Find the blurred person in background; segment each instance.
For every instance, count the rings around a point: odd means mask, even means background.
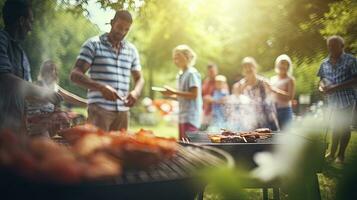
[[[295,80],[292,76],[292,62],[289,56],[284,53],[276,58],[275,65],[275,71],[277,75],[272,77],[270,81],[271,85],[274,87],[286,92],[288,94],[276,93],[273,94],[275,103],[277,108],[277,115],[280,128],[283,129],[292,121],[293,115],[292,105],[292,101],[295,95]]]
[[[328,57],[323,60],[317,75],[320,79],[319,90],[327,96],[327,100],[330,111],[329,118],[332,123],[332,140],[330,150],[326,155],[326,159],[329,161],[333,160],[337,163],[344,163],[345,152],[351,136],[350,126],[352,125],[352,116],[353,106],[355,105],[357,96],[356,91],[353,87],[355,87],[357,83],[357,60],[355,56],[344,52],[344,39],[340,36],[335,36],[328,37],[327,42],[327,46],[329,53]]]
[[[180,70],[177,76],[177,82],[178,88],[177,90],[166,86],[166,91],[162,92],[166,96],[177,98],[179,105],[179,139],[181,140],[186,137],[186,132],[191,131],[198,131],[201,123],[202,109],[201,81],[201,75],[194,66],[196,59],[196,53],[187,45],[179,45],[173,49],[173,62]]]
[[[31,136],[44,136],[48,137],[54,135],[58,129],[65,127],[54,127],[57,125],[70,126],[70,120],[77,116],[71,112],[65,112],[61,111],[59,106],[55,105],[50,102],[36,101],[32,101],[28,101],[27,113],[28,131]],[[87,106],[87,100],[80,97],[62,88],[58,85],[59,77],[59,70],[57,65],[51,60],[46,60],[40,68],[38,79],[35,83],[37,85],[52,91],[58,92],[63,98],[65,102],[74,105],[85,107]]]
[[[28,99],[51,102],[53,104],[59,104],[63,97],[59,93],[39,87],[31,83],[31,78],[29,61],[25,53],[20,44],[20,41],[23,41],[32,29],[33,15],[30,2],[25,0],[7,0],[4,4],[2,11],[3,22],[5,26],[3,30],[0,30],[0,111],[0,130],[11,130],[16,133],[23,134],[27,132],[26,125],[26,105],[25,100]]]
[[[248,130],[253,130],[259,128],[269,128],[272,130],[278,130],[279,126],[276,114],[276,110],[272,100],[271,96],[273,92],[279,92],[271,87],[268,82],[265,78],[257,74],[257,69],[258,65],[256,61],[253,57],[245,57],[242,61],[242,67],[244,78],[237,83],[233,84],[232,94],[237,96],[241,96],[241,95],[247,99],[249,107],[249,112],[253,112],[257,116],[250,119],[255,121],[244,122],[246,116],[242,116],[240,120],[242,120],[243,127]],[[251,113],[246,113],[246,115],[253,114]],[[244,109],[239,109],[240,111],[244,111]]]
[[[93,124],[106,131],[127,130],[129,122],[129,109],[134,106],[142,91],[144,84],[144,79],[142,75],[139,55],[138,51],[134,45],[125,39],[125,37],[129,31],[133,21],[132,16],[127,10],[118,10],[111,22],[111,28],[110,32],[89,39],[84,43],[70,76],[71,80],[78,85],[88,89],[88,121]],[[134,87],[130,92],[130,78],[133,77]],[[89,77],[85,74],[89,70]]]
[[[203,80],[202,87],[203,107],[203,113],[201,129],[206,130],[209,125],[211,121],[212,116],[211,112],[212,110],[212,106],[210,100],[212,97],[215,86],[215,78],[218,73],[218,68],[216,64],[212,63],[209,63],[207,67],[207,77]]]
[[[221,75],[217,75],[215,78],[215,86],[212,97],[211,96],[210,102],[212,105],[212,125],[220,129],[226,127],[227,117],[226,111],[225,108],[226,97],[229,95],[229,91],[227,87],[227,79],[225,76]]]

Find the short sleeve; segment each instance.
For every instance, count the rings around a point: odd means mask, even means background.
[[[351,69],[352,76],[357,76],[357,58],[355,57],[351,58],[353,59]]]
[[[188,84],[189,88],[198,87],[198,88],[201,87],[201,82],[200,75],[197,73],[191,73],[189,76],[189,82]]]
[[[12,68],[8,54],[8,38],[3,34],[5,33],[0,32],[0,73],[10,73],[13,71]]]
[[[324,78],[323,64],[321,64],[317,74],[317,76],[321,78],[321,79]]]
[[[133,49],[133,58],[134,56],[131,68],[131,71],[141,71],[141,67],[142,68],[140,63],[140,59],[138,51],[134,46]]]
[[[77,59],[83,60],[90,64],[92,64],[94,60],[95,54],[95,47],[93,41],[89,40],[87,40],[82,46],[80,50],[79,57],[78,55]]]

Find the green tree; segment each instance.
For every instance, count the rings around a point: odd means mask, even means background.
[[[80,95],[85,97],[86,91],[75,86],[69,81],[69,73],[74,64],[80,48],[83,43],[89,38],[96,35],[100,32],[97,26],[91,23],[86,17],[83,12],[75,12],[68,10],[65,5],[56,3],[56,1],[46,0],[33,0],[32,5],[35,21],[34,20],[33,30],[22,44],[28,56],[30,61],[33,79],[36,80],[41,64],[48,59],[54,60],[60,68],[60,85],[67,89]],[[2,6],[5,1],[1,0],[0,5]]]
[[[330,4],[330,9],[325,15],[322,21],[325,27],[320,31],[322,35],[326,37],[332,35],[338,34],[345,38],[346,46],[346,50],[352,53],[357,54],[357,1],[351,0],[345,0]]]

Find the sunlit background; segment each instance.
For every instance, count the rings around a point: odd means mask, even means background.
[[[99,0],[75,0],[33,1],[36,21],[34,30],[24,45],[28,52],[32,66],[32,75],[36,78],[39,66],[44,59],[53,59],[62,67],[61,84],[66,88],[84,96],[85,92],[70,83],[67,76],[73,65],[81,44],[90,37],[110,30],[109,23],[115,12],[114,10],[122,7],[130,9],[135,17],[134,23],[128,38],[139,50],[147,83],[144,94],[153,98],[159,96],[149,90],[152,85],[174,84],[175,75],[177,70],[171,61],[171,50],[178,44],[188,44],[198,53],[198,61],[196,65],[204,77],[206,65],[211,62],[218,64],[221,73],[227,76],[231,84],[240,78],[240,63],[242,58],[246,56],[254,56],[260,65],[259,70],[261,74],[270,77],[273,73],[273,64],[276,57],[284,52],[293,57],[294,67],[294,74],[297,80],[297,95],[310,93],[315,101],[320,98],[315,91],[316,78],[315,74],[320,62],[326,54],[324,37],[333,34],[340,34],[345,37],[347,44],[347,51],[355,53],[357,48],[356,35],[356,2],[351,0],[338,1],[328,0],[272,0],[268,1],[248,0],[169,0],[162,1],[154,0],[125,0],[121,1]]]
[[[204,78],[206,73],[206,67],[208,63],[216,63],[219,67],[220,74],[226,75],[230,86],[241,78],[241,68],[240,64],[243,57],[248,56],[254,56],[259,64],[258,72],[268,78],[274,74],[273,66],[276,57],[284,53],[292,56],[297,89],[296,100],[307,107],[315,108],[321,105],[316,102],[323,100],[316,88],[317,79],[316,72],[323,58],[327,56],[325,38],[330,35],[339,34],[346,39],[346,51],[355,55],[357,51],[357,1],[352,0],[216,0],[63,0],[32,0],[35,19],[33,31],[22,45],[30,58],[33,80],[36,80],[40,65],[47,59],[53,59],[60,67],[60,85],[76,94],[85,97],[87,92],[69,81],[69,73],[74,64],[82,44],[89,38],[110,30],[109,22],[114,15],[116,9],[124,8],[130,10],[134,16],[134,23],[127,39],[136,45],[139,51],[146,83],[142,98],[138,104],[131,112],[131,127],[138,127],[147,126],[164,136],[175,136],[177,132],[174,123],[169,123],[171,119],[164,115],[170,108],[165,103],[161,95],[150,90],[151,86],[175,85],[175,76],[178,70],[173,64],[171,58],[172,49],[179,44],[188,44],[196,51],[198,58],[196,66]],[[326,199],[333,199],[333,180],[326,178],[319,184],[323,189],[322,196]],[[160,113],[154,112],[158,108],[149,107],[154,99],[158,105],[162,105]],[[301,114],[303,110],[295,109],[297,115]],[[217,199],[213,196],[206,196],[206,199]],[[0,0],[1,8],[5,0]],[[352,142],[351,147],[356,146],[356,142]],[[84,114],[86,110],[77,110]]]

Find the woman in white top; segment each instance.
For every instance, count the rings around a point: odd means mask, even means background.
[[[277,109],[277,113],[278,119],[280,126],[280,128],[284,129],[292,119],[293,115],[292,106],[292,101],[294,97],[295,93],[295,80],[292,74],[292,62],[289,56],[285,54],[281,54],[283,55],[278,56],[275,62],[275,70],[277,74],[271,78],[271,85],[274,87],[286,92],[286,94],[274,93],[274,99]]]

